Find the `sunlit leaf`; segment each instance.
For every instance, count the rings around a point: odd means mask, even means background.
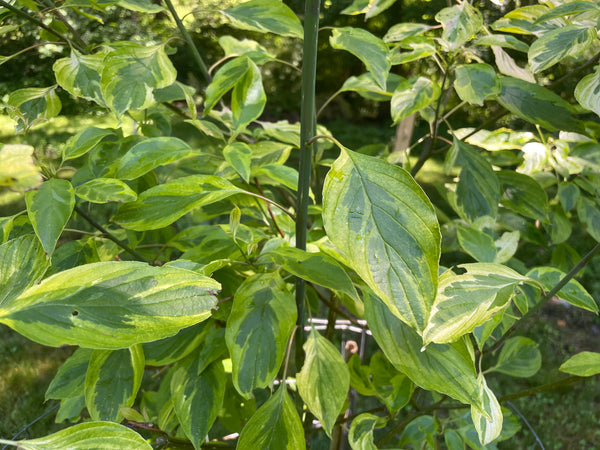
[[[537,73],[547,69],[569,56],[581,56],[586,49],[592,44],[596,37],[595,27],[582,27],[578,25],[568,25],[551,31],[544,34],[530,46],[528,53],[528,57],[531,68],[534,73]]]
[[[250,61],[247,57],[243,56],[232,59],[222,66],[216,73],[206,90],[204,105],[205,109],[204,114],[208,114],[221,98],[230,90],[235,86],[248,70]]]
[[[266,104],[266,95],[264,90],[260,71],[254,62],[248,59],[248,69],[238,82],[234,85],[231,100],[231,105],[233,117],[233,133],[236,134],[244,130],[247,125],[254,120],[260,117]]]
[[[103,106],[104,102],[101,90],[101,76],[103,69],[106,52],[102,52],[83,55],[73,48],[69,57],[63,58],[56,61],[53,66],[57,82],[60,86],[72,95],[94,101]]]
[[[585,351],[587,352],[581,352],[571,357],[559,367],[560,371],[583,377],[592,376],[600,373],[600,353]]]
[[[137,200],[137,194],[127,185],[121,180],[113,178],[95,178],[75,188],[75,194],[82,199],[94,203],[106,203],[112,201],[125,203]]]
[[[153,3],[149,0],[120,0],[116,3],[122,7],[129,10],[134,11],[145,13],[156,13],[166,10],[161,6]]]
[[[416,36],[420,35],[426,31],[430,30],[432,27],[426,24],[418,23],[406,22],[408,23],[400,23],[392,26],[386,33],[383,39],[386,43],[396,42],[400,42],[405,39],[409,37]]]
[[[46,119],[49,119],[58,115],[62,106],[59,98],[56,93],[56,85],[48,88],[28,88],[12,91],[9,95],[7,101],[7,110],[9,117],[17,122],[17,131],[25,130],[37,123]]]
[[[7,187],[13,191],[22,192],[38,186],[42,181],[42,177],[35,165],[32,157],[34,149],[32,146],[20,144],[5,144],[0,146],[0,187]]]
[[[511,35],[499,34],[489,34],[491,35],[486,35],[479,38],[474,42],[475,45],[496,46],[504,48],[507,48],[526,53],[530,47],[528,45]]]
[[[454,86],[460,98],[468,103],[482,106],[485,99],[500,93],[500,86],[497,75],[493,67],[486,64],[465,64],[457,67],[455,71],[456,79],[455,77]]]
[[[63,149],[63,161],[77,158],[85,154],[94,148],[99,143],[107,137],[116,138],[117,136],[114,129],[106,129],[94,127],[89,127],[79,132],[68,140]]]
[[[303,38],[303,29],[299,20],[290,8],[282,2],[275,0],[250,0],[250,1],[238,4],[221,12],[231,20],[231,24],[236,28],[264,33],[270,32],[283,36],[287,36],[299,38]]]
[[[461,4],[445,8],[438,12],[435,17],[436,21],[440,22],[444,28],[442,38],[446,42],[451,50],[455,50],[459,48],[468,41],[473,38],[476,33],[480,30],[483,24],[483,20],[480,12],[476,9],[468,2],[462,2]]]
[[[391,101],[391,113],[394,125],[410,115],[423,109],[435,101],[439,96],[441,91],[438,84],[424,77],[420,77],[407,83],[400,83],[393,95]]]
[[[385,419],[369,413],[362,413],[353,419],[348,434],[348,441],[352,450],[378,450],[374,443],[373,431],[378,425],[380,426],[385,423]]]

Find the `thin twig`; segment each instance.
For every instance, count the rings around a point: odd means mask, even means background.
[[[507,401],[507,403],[519,416],[533,435],[540,446],[542,450],[545,450],[545,448],[539,437],[533,428],[524,416],[519,410],[516,406],[509,401]]]
[[[282,231],[277,222],[269,203],[267,203],[267,209],[270,216],[272,220],[274,225],[281,237],[285,237],[285,233]],[[261,195],[262,196],[266,198],[261,186],[257,178],[254,178],[254,183],[258,190]]]

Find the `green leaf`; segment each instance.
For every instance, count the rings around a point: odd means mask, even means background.
[[[510,170],[496,172],[500,182],[503,194],[501,199],[502,205],[518,213],[536,220],[547,221],[548,200],[545,192],[538,182],[531,177],[527,175]]]
[[[551,131],[562,130],[578,132],[585,132],[583,124],[573,116],[574,109],[568,102],[544,87],[533,83],[510,77],[502,77],[500,81],[502,90],[497,102],[517,116],[533,124],[537,124]]]
[[[356,301],[360,300],[357,292],[350,278],[347,273],[333,258],[322,252],[316,253],[311,253],[295,248],[282,246],[266,254],[277,264],[292,274],[308,281],[336,291],[342,292],[346,294]]]
[[[585,108],[594,112],[600,116],[600,71],[596,70],[595,72],[582,78],[577,84],[574,93],[575,97],[579,104]]]
[[[474,42],[475,45],[496,46],[504,48],[508,48],[514,50],[525,53],[527,53],[529,49],[528,45],[514,37],[514,36],[502,34],[489,34],[491,35],[486,35],[479,38]]]
[[[362,97],[376,101],[389,101],[391,98],[395,90],[401,85],[409,86],[408,80],[396,74],[389,74],[386,83],[386,89],[383,89],[379,86],[371,73],[366,73],[356,77],[354,76],[347,78],[344,83],[339,92],[353,91],[358,93]]]
[[[244,191],[236,187],[225,179],[210,175],[193,175],[172,180],[166,183],[150,188],[139,195],[137,201],[124,204],[118,209],[113,221],[128,229],[140,231],[162,228],[172,223],[195,208],[215,203],[235,194],[243,193]]]
[[[240,80],[234,85],[232,95],[231,105],[233,117],[234,134],[237,134],[244,130],[247,125],[261,115],[266,103],[266,95],[262,83],[262,79],[260,71],[254,62],[248,59],[248,69]]]
[[[125,348],[137,343],[152,341],[173,335],[183,328],[205,320],[216,303],[216,293],[221,287],[216,281],[190,271],[169,267],[160,268],[137,262],[111,261],[84,265],[61,272],[28,289],[15,299],[4,302],[0,308],[0,321],[32,340],[48,346],[77,345],[86,348],[111,349]]]
[[[386,89],[386,82],[391,66],[389,58],[389,51],[387,45],[380,39],[363,29],[350,27],[333,28],[330,40],[330,44],[334,49],[344,50],[349,52],[361,60],[366,67],[367,71],[371,73],[378,85],[384,90]]]
[[[48,255],[52,255],[59,238],[72,213],[75,203],[75,196],[73,188],[69,181],[53,178],[43,183],[37,191],[31,191],[26,194],[26,200],[28,216],[35,231],[42,244],[44,250]]]
[[[405,39],[393,49],[390,58],[391,64],[394,65],[404,64],[422,59],[430,56],[436,53],[435,41],[432,38],[420,36],[410,37]],[[402,49],[408,50],[410,51],[402,51]]]
[[[409,422],[403,431],[398,444],[401,448],[412,447],[423,447],[428,450],[435,448],[435,444],[433,436],[437,434],[438,428],[438,422],[435,417],[428,415],[422,415]]]
[[[225,329],[223,328],[213,326],[208,328],[204,341],[197,358],[197,374],[201,374],[211,363],[221,358],[221,356],[227,353],[227,349],[225,341]]]
[[[296,190],[298,185],[298,173],[297,169],[288,166],[277,164],[267,164],[252,170],[252,177],[256,177],[261,184],[268,184],[277,186],[282,185],[292,190]]]
[[[306,355],[302,369],[297,375],[297,385],[299,393],[309,409],[321,423],[326,433],[330,436],[336,420],[345,403],[350,385],[350,375],[346,363],[334,345],[313,329],[303,347]]]
[[[436,14],[435,19],[442,24],[443,28],[442,39],[447,43],[450,50],[455,50],[459,48],[468,41],[480,30],[483,25],[483,20],[480,12],[467,2],[462,2],[460,5],[444,8]]]
[[[487,385],[483,374],[479,373],[477,380],[479,389],[479,394],[482,400],[483,406],[483,412],[474,406],[471,407],[471,413],[473,422],[477,431],[480,443],[485,446],[495,440],[500,434],[502,430],[503,420],[503,416],[500,405],[493,392]]]
[[[566,301],[574,306],[582,308],[595,313],[599,311],[598,306],[593,298],[577,280],[571,279],[556,295],[561,299]],[[533,269],[528,272],[527,276],[539,282],[544,288],[544,290],[549,291],[554,288],[565,275],[561,270],[549,267],[539,267]]]
[[[458,138],[465,141],[470,144],[484,149],[490,151],[494,151],[520,149],[528,142],[535,138],[532,132],[520,132],[510,129],[502,127],[495,130],[482,130],[476,131],[475,128],[463,128],[454,130],[453,134]]]
[[[303,39],[303,28],[299,20],[291,9],[282,2],[275,0],[252,0],[247,2],[236,5],[221,12],[230,19],[232,26],[239,29],[254,31],[265,33],[269,32],[283,36],[288,36]]]
[[[128,110],[141,110],[152,106],[155,102],[152,90],[166,87],[176,82],[176,71],[168,57],[162,44],[148,47],[128,41],[128,44],[119,47],[106,54],[101,79],[101,88],[103,97],[107,105],[120,117]]]
[[[91,355],[85,380],[85,392],[86,406],[93,420],[106,420],[119,422],[123,419],[119,408],[132,406],[141,383],[144,370],[144,355],[140,345],[134,345],[128,349],[114,350],[94,350]]]
[[[5,144],[0,146],[0,193],[3,192],[2,187],[8,187],[12,191],[22,192],[38,186],[42,181],[42,177],[35,165],[32,157],[34,149],[32,146],[20,144]]]
[[[586,352],[581,352],[571,357],[559,367],[560,371],[583,377],[592,376],[600,373],[600,353],[584,351]]]
[[[394,4],[398,0],[354,0],[352,4],[341,11],[341,14],[354,15],[365,14],[365,20],[366,20],[379,14],[386,10]]]
[[[104,101],[101,90],[101,76],[104,66],[104,59],[106,55],[106,51],[90,54],[83,55],[72,48],[70,57],[59,59],[54,63],[53,68],[57,82],[61,87],[75,97],[79,97],[94,101],[100,105],[104,105]]]
[[[253,40],[247,39],[239,40],[231,36],[221,36],[218,40],[219,44],[225,53],[225,57],[239,56],[243,55],[251,59],[255,64],[260,65],[272,60],[276,59],[276,56],[257,42]]]
[[[383,38],[384,42],[389,43],[400,42],[409,37],[421,35],[423,33],[433,28],[429,25],[418,23],[409,23],[400,23],[392,26],[388,30]]]
[[[500,85],[498,77],[493,67],[486,64],[468,64],[459,66],[455,70],[455,76],[454,87],[461,100],[465,101],[471,104],[482,106],[486,98],[500,94]]]
[[[115,130],[111,129],[105,129],[94,127],[90,127],[79,132],[68,140],[63,149],[63,161],[65,161],[77,158],[85,154],[94,148],[99,143],[107,137],[116,138]]]
[[[440,89],[439,85],[424,77],[420,77],[407,83],[400,83],[393,95],[391,101],[391,113],[394,125],[398,123],[403,119],[425,108],[435,101],[440,96]]]
[[[32,235],[25,235],[0,245],[0,307],[18,296],[25,290],[39,281],[43,276],[49,266],[49,263],[40,244],[38,239]]]
[[[175,412],[183,431],[196,449],[200,449],[201,445],[206,441],[206,437],[222,406],[225,392],[226,377],[222,362],[218,361],[213,363],[201,373],[197,374],[198,358],[194,355],[178,362],[175,366],[170,385],[170,389]]]
[[[426,390],[433,390],[447,395],[465,404],[479,404],[473,347],[470,341],[466,339],[462,339],[450,344],[430,344],[424,351],[422,338],[413,329],[406,325],[391,313],[383,301],[375,296],[367,294],[364,298],[366,319],[376,341],[387,357],[397,370],[409,377],[415,384]]]
[[[145,13],[157,13],[166,10],[161,6],[153,3],[149,0],[120,0],[116,3],[122,7],[129,10],[134,11]]]
[[[453,145],[450,150],[451,154],[457,154],[455,163],[462,166],[456,191],[456,204],[459,215],[466,220],[473,221],[479,217],[488,216],[495,218],[497,214],[498,205],[500,198],[500,183],[497,175],[490,163],[471,146],[453,137]]]
[[[587,231],[596,241],[600,242],[600,210],[596,202],[586,197],[580,197],[577,202],[577,213],[582,224],[584,224]]]
[[[496,64],[499,72],[505,75],[536,84],[536,80],[528,65],[521,67],[508,53],[498,46],[491,46],[494,55]]]
[[[434,209],[426,195],[407,171],[378,159],[343,149],[339,157],[332,166],[325,180],[323,194],[323,221],[328,237],[346,259],[348,263],[376,294],[381,297],[392,313],[417,330],[423,330],[436,292],[440,249],[440,231]]]
[[[204,105],[204,115],[208,114],[222,97],[238,83],[247,72],[251,61],[248,57],[242,56],[229,61],[220,68],[217,72],[206,90]]]
[[[526,378],[533,376],[541,367],[542,361],[542,357],[536,342],[528,338],[522,337],[514,337],[507,340],[502,347],[496,365],[487,370],[488,373],[493,371],[503,373],[513,377]]]
[[[250,172],[252,151],[248,145],[242,142],[235,142],[228,145],[223,149],[223,155],[225,159],[236,171],[247,184],[250,178]]]
[[[574,208],[577,204],[578,200],[580,196],[580,190],[576,184],[568,182],[561,182],[558,187],[558,194],[559,200],[562,206],[564,211],[567,212]]]
[[[173,163],[197,154],[188,144],[180,139],[173,137],[154,137],[145,140],[131,147],[125,155],[119,160],[116,177],[125,180],[130,180],[138,178],[157,167]]]
[[[597,17],[600,13],[600,9],[596,3],[589,1],[573,1],[568,3],[560,4],[557,6],[552,5],[553,7],[548,11],[535,20],[535,24],[543,23],[553,19],[560,18],[566,16],[577,15],[583,13],[587,13],[591,12],[596,14],[586,14],[586,18]]]
[[[25,450],[51,450],[72,448],[73,449],[87,449],[100,448],[108,450],[131,449],[141,450],[144,449],[151,450],[152,446],[141,436],[131,429],[122,425],[110,422],[85,422],[62,430],[48,436],[42,438],[18,441],[18,448]]]
[[[304,450],[306,446],[302,424],[295,407],[286,390],[285,384],[262,405],[250,419],[242,430],[236,449],[241,450]]]
[[[352,450],[378,450],[374,443],[373,431],[376,427],[381,426],[385,419],[382,418],[369,413],[362,413],[353,419],[348,435],[348,441]]]
[[[536,4],[514,9],[506,14],[505,16],[492,24],[492,28],[497,31],[501,31],[511,33],[528,35],[533,34],[539,35],[549,30],[564,26],[564,22],[557,20],[550,20],[543,23],[537,23],[537,19],[549,11],[548,5]]]
[[[196,88],[189,86],[178,81],[166,87],[155,89],[153,92],[156,102],[161,103],[185,100],[187,104],[192,120],[195,120],[197,116],[197,110],[194,97],[196,93]]]
[[[75,194],[83,200],[94,203],[120,202],[126,203],[137,200],[137,194],[127,185],[121,180],[113,178],[95,178],[75,188]]]
[[[13,91],[9,94],[7,102],[7,110],[9,117],[17,122],[16,128],[18,132],[26,130],[37,123],[58,115],[61,109],[61,102],[55,91],[56,86],[45,88],[26,88]]]
[[[447,271],[440,277],[437,296],[433,305],[431,317],[423,333],[423,340],[426,345],[431,342],[442,343],[452,342],[487,321],[495,313],[505,307],[515,293],[515,287],[522,283],[531,280],[506,267],[498,264],[480,263],[458,265],[459,268],[466,270],[463,274],[456,274],[451,271]]]
[[[49,386],[45,395],[45,399],[58,399],[62,400],[70,398],[74,398],[84,394],[85,390],[85,381],[91,355],[93,351],[89,349],[78,348],[61,366]]]
[[[570,219],[567,216],[565,212],[559,204],[553,204],[549,210],[549,222],[543,225],[548,229],[549,227],[551,242],[554,244],[559,244],[565,242],[570,236],[572,232],[572,227]]]
[[[179,331],[176,335],[167,337],[156,341],[145,343],[143,345],[146,363],[147,365],[156,366],[162,366],[174,363],[185,357],[200,346],[204,337],[201,332],[202,328],[207,322],[202,322],[200,324],[185,328]]]
[[[457,235],[460,246],[470,255],[479,262],[494,262],[497,254],[497,252],[493,238],[489,234],[470,227],[459,226],[457,229]]]
[[[583,28],[579,25],[566,25],[566,26],[550,31],[544,34],[531,45],[528,52],[528,59],[533,73],[537,73],[547,69],[569,56],[580,57],[596,38],[596,32],[594,27],[587,27]]]
[[[297,313],[293,295],[288,291],[284,282],[277,273],[262,273],[247,278],[236,291],[232,309],[228,319],[225,336],[232,362],[232,373],[233,383],[239,393],[246,397],[250,396],[253,389],[266,387],[276,376],[282,362],[286,346],[296,320]]]

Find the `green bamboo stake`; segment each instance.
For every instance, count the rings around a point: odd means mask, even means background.
[[[317,52],[320,0],[306,0],[305,5],[304,36],[301,97],[300,162],[299,167],[299,177],[297,197],[296,242],[296,249],[306,250],[309,193],[312,156],[310,140],[315,134],[316,125],[315,112],[315,96]],[[303,344],[305,340],[304,332],[305,320],[305,281],[297,277],[296,286],[296,301],[298,312],[297,328],[295,341],[297,370],[300,370],[300,366],[304,358]]]

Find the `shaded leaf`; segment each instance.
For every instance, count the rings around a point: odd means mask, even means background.
[[[547,221],[548,200],[545,192],[538,182],[531,177],[527,175],[510,170],[505,170],[497,172],[503,192],[501,200],[502,205],[523,215],[536,220]]]
[[[405,39],[409,37],[416,36],[420,35],[426,31],[430,30],[432,27],[428,25],[420,23],[414,23],[408,22],[406,23],[402,23],[396,24],[389,28],[385,35],[383,39],[386,43],[396,42],[400,42]]]
[[[45,395],[45,399],[62,399],[74,398],[84,394],[85,386],[85,379],[91,355],[93,351],[89,349],[84,349],[80,348],[75,351],[72,356],[67,359],[61,366],[49,386]]]
[[[600,242],[600,209],[595,201],[585,197],[580,197],[577,202],[577,213],[580,220],[585,226],[587,231],[596,241]]]
[[[112,138],[118,137],[113,129],[106,129],[94,127],[89,127],[79,132],[68,140],[63,149],[63,161],[77,158],[85,154],[91,150],[100,142],[109,136]]]
[[[598,115],[600,115],[600,71],[595,71],[595,72],[584,77],[577,83],[574,94],[576,99],[581,106],[596,113]]]
[[[468,103],[482,106],[485,99],[491,96],[500,94],[500,84],[494,68],[486,64],[467,64],[459,66],[455,69],[455,77],[454,86],[460,98]]]
[[[503,414],[500,405],[493,392],[487,385],[482,373],[480,373],[477,379],[479,388],[479,392],[484,406],[482,411],[472,406],[471,411],[472,419],[476,429],[481,444],[485,446],[495,440],[500,434],[502,430],[503,420]]]
[[[9,95],[7,101],[7,110],[9,117],[17,122],[17,131],[22,131],[41,121],[57,116],[61,109],[61,102],[55,91],[57,85],[46,88],[28,88],[12,91]]]
[[[369,413],[362,413],[353,419],[348,435],[348,441],[352,450],[378,450],[374,443],[373,431],[377,427],[385,423],[385,419],[382,418]]]
[[[96,178],[76,187],[75,194],[84,200],[94,203],[106,203],[112,201],[125,203],[137,200],[137,194],[127,185],[121,180],[113,178]]]
[[[502,347],[496,365],[487,370],[490,372],[494,371],[503,373],[514,377],[525,378],[533,376],[540,369],[542,361],[542,357],[536,342],[528,338],[518,336],[508,339]]]
[[[526,53],[529,49],[528,45],[514,37],[514,36],[502,34],[489,34],[491,35],[486,35],[479,38],[474,42],[475,45],[496,46],[504,48],[508,48],[514,50]]]

